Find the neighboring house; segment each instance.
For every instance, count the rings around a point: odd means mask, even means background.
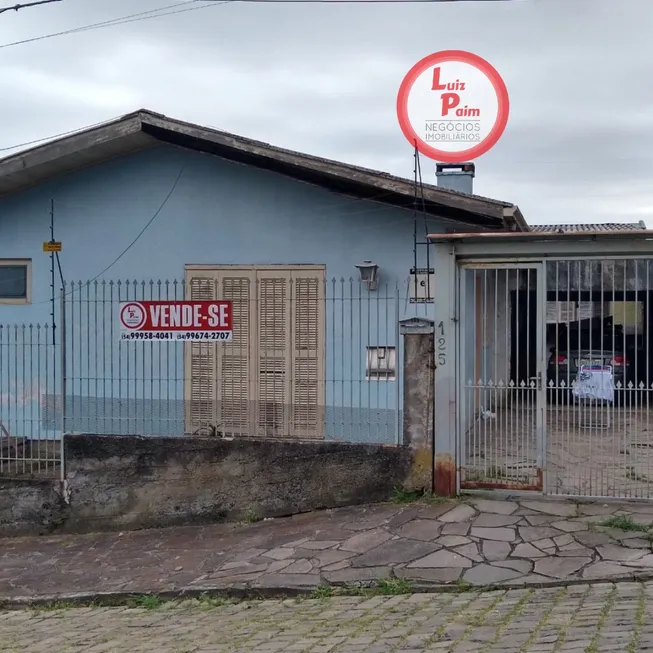
[[[640,221],[636,223],[587,223],[565,224],[531,224],[529,230],[533,232],[549,233],[600,232],[631,231],[648,230],[644,221]]]
[[[399,373],[381,379],[372,376],[368,362],[389,346],[397,368],[401,349],[395,320],[419,309],[429,314],[433,291],[425,303],[414,303],[413,288],[423,277],[408,279],[415,262],[414,182],[376,171],[303,154],[141,110],[0,160],[0,324],[41,324],[52,321],[50,256],[43,251],[53,211],[55,239],[64,243],[60,259],[63,276],[74,292],[66,291],[66,430],[117,433],[178,434],[213,425],[235,434],[350,439],[366,423],[384,424],[383,432],[366,434],[362,439],[392,442],[398,433],[401,398]],[[161,345],[156,351],[137,343],[119,343],[116,333],[117,299],[170,298],[172,280],[185,280],[194,299],[231,299],[234,304],[234,342],[220,345]],[[40,384],[33,369],[28,375],[16,342],[0,361],[0,418],[19,431],[44,429],[54,437],[60,430],[62,380],[59,353],[53,358],[52,383]],[[419,192],[419,233],[489,230],[529,230],[518,208],[512,204],[428,184]],[[31,418],[17,416],[3,384],[13,397],[27,393],[37,403]],[[440,183],[471,183],[473,165],[454,171],[440,165]],[[378,290],[360,284],[357,266],[368,260],[378,266]],[[54,318],[61,329],[58,270]],[[423,247],[418,253],[417,268],[427,268],[428,258]]]

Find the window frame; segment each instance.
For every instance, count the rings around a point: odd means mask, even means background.
[[[4,297],[0,292],[0,305],[27,305],[31,304],[31,289],[32,267],[32,259],[22,258],[0,258],[0,267],[24,267],[26,270],[26,292],[24,297]]]

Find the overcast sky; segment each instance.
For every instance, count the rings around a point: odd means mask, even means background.
[[[494,2],[482,1],[421,4],[283,4],[194,2],[198,10],[0,48],[0,86],[2,90],[0,148],[97,123],[141,107],[293,149],[412,177],[412,150],[397,126],[395,106],[397,88],[408,69],[425,55],[446,48],[469,50],[489,60],[503,76],[511,97],[511,114],[505,134],[492,151],[477,160],[476,193],[517,203],[529,222],[645,221],[653,228],[653,78],[649,72],[653,53],[653,2],[649,0],[521,0]],[[176,0],[65,0],[49,5],[0,14],[0,45],[174,4]],[[423,160],[424,181],[435,183],[434,165]],[[13,5],[15,0],[0,0],[0,5]]]

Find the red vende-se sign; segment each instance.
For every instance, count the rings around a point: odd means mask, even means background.
[[[120,303],[120,318],[121,340],[189,340],[232,341],[232,303],[228,301],[136,301]]]

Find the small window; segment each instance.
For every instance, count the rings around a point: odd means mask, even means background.
[[[30,301],[30,292],[31,260],[0,259],[0,304],[28,304]]]
[[[395,347],[379,346],[374,347],[367,347],[366,356],[366,380],[383,380],[394,381],[396,378],[396,351]]]

